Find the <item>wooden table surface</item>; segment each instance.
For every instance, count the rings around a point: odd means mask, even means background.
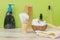
[[[51,38],[49,38],[41,37],[36,34],[32,31],[28,31],[30,32],[26,34],[22,34],[21,31],[21,29],[19,28],[15,28],[17,29],[0,29],[0,40],[60,40],[60,38],[55,38],[57,39]],[[54,30],[53,28],[52,30]]]

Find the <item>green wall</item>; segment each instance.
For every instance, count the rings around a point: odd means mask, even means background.
[[[52,5],[52,10],[53,20],[53,24],[59,26],[60,24],[60,0],[0,0],[0,27],[3,28],[4,20],[5,15],[7,11],[8,5],[8,4],[12,3],[10,4],[15,4],[13,7],[13,16],[15,17],[16,27],[21,27],[21,23],[18,15],[20,14],[18,13],[24,12],[24,9],[25,5],[32,5],[33,9],[33,11],[32,16],[33,14],[32,18],[39,18],[39,14],[42,13],[43,13],[44,17],[44,18],[48,23],[50,20],[50,16],[49,18],[50,14],[50,11],[48,9],[48,5],[52,4],[51,7]]]

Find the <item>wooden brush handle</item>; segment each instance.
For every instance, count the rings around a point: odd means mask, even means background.
[[[50,22],[52,25],[52,9],[50,4],[48,7],[48,9],[50,12]]]
[[[56,26],[49,23],[46,24],[52,28],[59,30],[60,30],[60,28]]]

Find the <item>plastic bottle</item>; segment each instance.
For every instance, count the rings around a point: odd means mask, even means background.
[[[15,28],[15,20],[13,16],[12,15],[12,5],[14,4],[10,4],[7,6],[9,6],[7,11],[6,14],[4,21],[4,28],[9,29]]]

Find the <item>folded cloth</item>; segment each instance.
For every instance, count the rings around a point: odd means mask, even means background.
[[[29,17],[27,13],[20,13],[19,16],[22,24],[24,24],[28,22]]]

